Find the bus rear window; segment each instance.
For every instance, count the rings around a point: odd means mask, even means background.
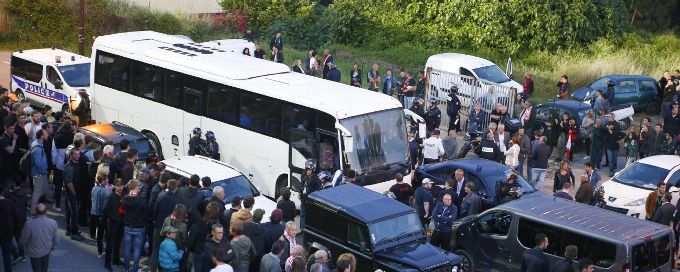
[[[635,272],[640,272],[655,271],[665,264],[670,263],[671,253],[670,235],[665,235],[649,241],[646,241],[633,247],[633,253],[632,260],[633,258],[632,271]]]

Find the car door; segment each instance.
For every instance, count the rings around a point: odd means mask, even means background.
[[[610,105],[612,110],[616,110],[630,106],[635,106],[640,98],[640,96],[637,90],[637,82],[633,79],[625,79],[617,82],[615,89],[615,94],[614,105]]]
[[[490,271],[510,271],[511,264],[521,260],[514,260],[511,250],[512,241],[509,238],[510,228],[512,224],[513,215],[506,211],[490,211],[477,217],[475,225],[477,235],[475,240],[476,244],[475,260],[477,264],[477,270]]]
[[[45,87],[45,94],[48,98],[42,104],[50,105],[54,109],[62,109],[62,105],[69,103],[70,95],[65,92],[63,80],[60,74],[57,70],[53,65],[47,65],[45,78],[43,86]]]
[[[638,87],[640,98],[637,102],[637,107],[644,107],[650,102],[657,98],[657,85],[655,81],[644,79],[638,81]]]
[[[494,192],[489,192],[489,189],[481,179],[476,175],[466,172],[465,175],[465,180],[474,184],[477,194],[481,197],[482,201],[482,211],[493,207],[493,198]]]

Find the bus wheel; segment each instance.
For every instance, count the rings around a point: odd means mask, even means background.
[[[14,92],[15,95],[17,100],[19,100],[16,102],[20,102],[20,101],[25,99],[26,98],[25,95],[21,89],[17,88]]]
[[[142,134],[146,137],[146,138],[150,140],[152,146],[158,157],[159,162],[160,161],[164,160],[164,157],[162,151],[162,147],[159,140],[155,134],[151,132],[146,132]]]
[[[277,201],[281,194],[281,189],[285,187],[287,187],[288,177],[287,175],[283,175],[279,176],[276,182],[274,197],[275,195],[275,201]]]

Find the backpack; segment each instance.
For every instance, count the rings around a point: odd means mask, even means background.
[[[32,146],[29,151],[24,154],[23,155],[20,160],[19,165],[19,170],[24,173],[30,176],[30,172],[32,167],[32,152],[37,146]]]

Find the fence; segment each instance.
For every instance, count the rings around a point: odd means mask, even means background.
[[[463,131],[467,131],[468,127],[468,117],[477,102],[481,105],[482,111],[486,112],[486,117],[482,122],[479,130],[485,130],[490,122],[490,114],[497,104],[501,104],[506,107],[509,115],[513,117],[515,103],[516,91],[510,87],[477,78],[454,73],[431,68],[427,68],[426,73],[429,87],[426,95],[427,99],[436,97],[439,107],[442,112],[442,125],[448,129],[449,117],[446,113],[447,99],[450,93],[450,89],[454,85],[458,87],[458,97],[461,103],[460,116],[460,126]]]

